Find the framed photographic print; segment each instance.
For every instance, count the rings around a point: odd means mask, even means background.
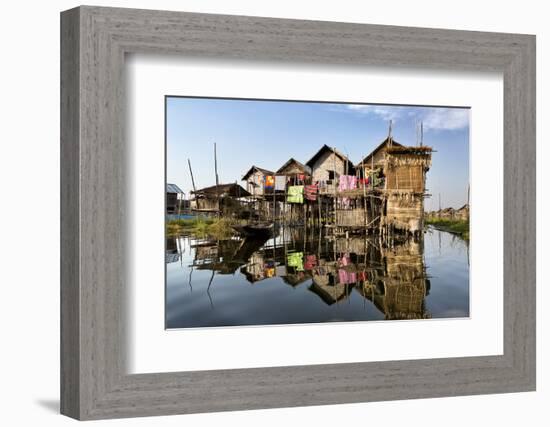
[[[78,419],[92,419],[190,413],[535,390],[535,36],[94,7],[83,6],[62,13],[61,136],[62,176],[61,391],[62,413]]]
[[[469,317],[469,108],[324,103],[301,101],[200,98],[166,96],[167,217],[166,262],[166,328],[284,324],[325,322]],[[331,141],[344,141],[341,148],[328,145]],[[441,193],[448,206],[441,208]],[[430,195],[436,190],[436,206]]]

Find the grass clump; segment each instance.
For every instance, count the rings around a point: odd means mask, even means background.
[[[464,240],[469,240],[469,221],[467,220],[452,219],[438,218],[426,218],[425,223],[431,225],[440,230],[450,232],[457,235],[461,236]]]
[[[166,226],[166,231],[168,236],[187,235],[191,235],[202,238],[211,237],[218,239],[218,240],[231,237],[233,235],[234,231],[231,225],[233,224],[230,219],[222,218],[196,217],[198,218],[178,219],[167,221]]]

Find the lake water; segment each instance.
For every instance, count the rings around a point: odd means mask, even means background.
[[[265,241],[235,238],[230,240],[214,241],[184,236],[167,239],[166,268],[166,328],[175,328],[357,321],[469,317],[469,284],[468,243],[449,233],[429,228],[421,240],[384,243],[373,237],[330,238],[313,229],[294,228],[279,231],[275,237]]]

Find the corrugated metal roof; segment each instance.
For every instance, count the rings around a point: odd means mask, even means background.
[[[185,193],[175,184],[173,184],[167,183],[166,188],[166,192],[169,193]]]

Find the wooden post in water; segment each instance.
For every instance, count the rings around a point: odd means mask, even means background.
[[[276,178],[274,174],[273,179],[273,216],[273,220],[275,223],[276,207]]]
[[[334,200],[333,204],[334,208],[334,226],[336,230],[337,220],[337,202],[336,197],[337,193],[336,182],[336,152],[334,146],[333,148],[333,159],[334,173],[333,171],[334,178],[333,182],[334,190]]]
[[[286,227],[287,211],[286,213],[287,199],[287,179],[285,175],[284,197],[283,204],[283,227]]]
[[[361,169],[363,173],[363,180],[362,184],[363,190],[363,201],[364,217],[365,235],[367,232],[367,223],[368,219],[367,214],[366,193],[365,178],[364,157],[362,157],[361,165]]]
[[[319,230],[321,230],[321,193],[322,192],[318,191],[317,198],[317,208],[319,211]]]

